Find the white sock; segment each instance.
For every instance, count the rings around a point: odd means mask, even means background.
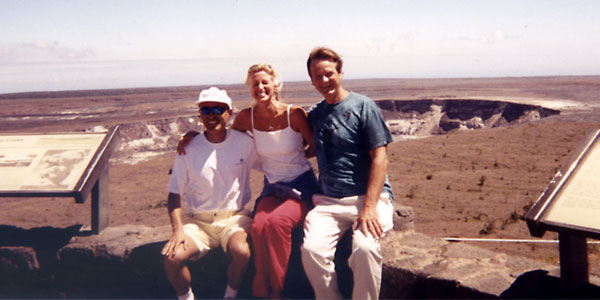
[[[228,284],[226,289],[225,292],[224,299],[231,299],[236,298],[238,291],[238,290],[231,288],[229,284]]]
[[[183,295],[178,295],[178,299],[181,300],[193,300],[195,299],[191,287],[190,287],[187,293]]]

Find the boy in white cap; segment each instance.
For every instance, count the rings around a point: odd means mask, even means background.
[[[257,159],[254,143],[250,136],[235,130],[227,130],[226,125],[232,111],[231,100],[225,91],[212,87],[201,92],[197,101],[200,117],[206,129],[203,134],[196,135],[186,148],[186,155],[176,155],[168,188],[168,210],[173,230],[173,234],[162,250],[167,277],[178,295],[179,299],[194,299],[191,287],[191,277],[186,261],[199,259],[211,249],[221,245],[230,260],[227,272],[228,283],[224,298],[235,298],[246,270],[251,253],[247,240],[247,232],[252,222],[249,211],[243,209],[250,199],[249,174]],[[185,198],[193,222],[183,225],[181,203],[181,194]]]

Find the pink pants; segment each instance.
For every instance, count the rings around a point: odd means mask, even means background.
[[[291,251],[291,231],[302,224],[307,212],[306,205],[303,201],[291,198],[284,201],[279,198],[271,196],[267,196],[260,201],[255,214],[253,223],[250,229],[254,249],[256,273],[253,282],[253,293],[254,297],[267,298],[272,290],[282,291],[287,270]]]

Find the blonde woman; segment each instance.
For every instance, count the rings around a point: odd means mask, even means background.
[[[312,206],[312,195],[319,192],[319,184],[307,158],[314,155],[313,135],[307,120],[307,113],[302,107],[281,103],[280,94],[282,85],[279,75],[269,64],[257,64],[250,67],[247,73],[246,84],[254,100],[253,104],[239,112],[233,123],[232,128],[241,131],[252,133],[265,175],[263,191],[256,202],[254,219],[250,230],[255,258],[256,274],[253,281],[253,296],[260,298],[281,298],[291,250],[291,238],[292,230],[302,225],[307,212]],[[183,152],[184,143],[179,143],[177,152]]]
[[[265,298],[281,298],[291,250],[291,233],[293,229],[302,225],[307,212],[312,205],[312,194],[319,192],[319,185],[305,152],[305,145],[308,145],[308,152],[314,151],[312,131],[307,120],[307,114],[301,107],[285,104],[280,101],[281,80],[275,70],[269,64],[258,64],[250,67],[247,74],[246,84],[255,101],[252,106],[241,111],[234,121],[232,128],[243,131],[252,132],[265,176],[263,191],[256,203],[254,220],[250,230],[255,256],[256,273],[253,283],[253,296]]]

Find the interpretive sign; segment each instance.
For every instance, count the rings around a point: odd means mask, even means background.
[[[533,207],[526,216],[531,235],[541,237],[546,230],[575,232],[582,235],[596,239],[600,239],[600,141],[600,129],[587,136],[577,149],[572,154],[562,168],[555,176]]]
[[[589,268],[587,256],[587,238],[600,239],[600,129],[588,135],[575,151],[571,155],[561,169],[555,176],[545,190],[525,217],[531,236],[542,237],[547,230],[559,232],[559,242],[561,277],[568,288],[576,288],[582,284],[589,281]]]
[[[92,194],[92,230],[98,232],[108,225],[108,213],[104,211],[108,209],[108,195],[107,183],[108,161],[118,142],[118,127],[116,126],[107,131],[99,133],[23,134],[0,135],[0,197],[74,197],[76,202],[82,203]]]
[[[4,179],[0,184],[0,190],[51,191],[72,190],[97,149],[104,138],[104,134],[71,134],[67,135],[40,135],[0,136],[0,175]]]

